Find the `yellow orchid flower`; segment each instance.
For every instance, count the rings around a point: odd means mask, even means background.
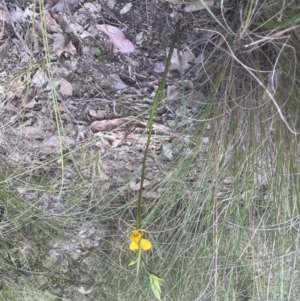
[[[129,236],[129,238],[131,241],[130,246],[129,244],[129,249],[133,251],[141,248],[141,249],[146,251],[147,250],[151,249],[152,245],[150,241],[142,238],[143,234],[143,232],[138,230],[133,230]]]

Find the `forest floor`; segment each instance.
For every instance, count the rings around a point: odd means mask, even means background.
[[[133,298],[126,286],[134,273],[126,266],[129,261],[127,236],[134,225],[136,200],[140,186],[142,165],[147,138],[150,111],[166,65],[166,61],[177,25],[180,20],[180,37],[173,54],[161,101],[155,109],[153,128],[144,183],[143,206],[144,218],[151,237],[155,238],[161,233],[160,240],[166,242],[164,254],[178,254],[169,263],[175,264],[178,258],[204,258],[219,248],[218,236],[223,230],[233,234],[237,230],[235,217],[239,217],[245,233],[232,236],[237,246],[238,273],[244,273],[234,292],[239,300],[249,292],[248,284],[257,276],[268,282],[268,289],[276,285],[276,281],[266,275],[255,259],[275,258],[277,248],[267,251],[272,239],[268,237],[263,243],[266,250],[254,255],[253,238],[262,229],[273,223],[280,224],[280,209],[270,203],[279,191],[272,189],[275,165],[287,172],[294,171],[293,163],[286,163],[288,152],[277,154],[276,147],[284,144],[278,134],[287,135],[275,110],[268,107],[271,102],[262,86],[255,88],[241,101],[236,101],[234,92],[228,102],[221,93],[242,90],[248,83],[237,67],[224,71],[220,54],[228,45],[228,29],[235,30],[233,1],[224,1],[229,7],[213,6],[214,1],[203,1],[207,4],[183,4],[174,0],[110,0],[86,1],[82,0],[14,1],[0,0],[0,140],[2,200],[0,222],[2,229],[1,255],[3,262],[0,266],[3,290],[29,300],[138,300],[154,300],[150,292],[145,292],[142,284],[135,279],[128,287],[137,285],[143,293]],[[213,300],[212,295],[198,292],[196,286],[192,292],[183,284],[182,272],[178,270],[170,289],[170,300],[176,300],[175,285],[181,287],[182,296],[177,300]],[[297,299],[298,293],[294,285],[299,277],[292,264],[281,268],[283,278],[290,271],[294,276],[289,295]],[[266,70],[260,80],[271,91],[274,81]],[[234,90],[218,82],[219,77],[229,78],[234,73]],[[197,256],[190,254],[200,239],[210,241],[203,250],[197,249]],[[189,233],[178,248],[171,243],[176,236],[184,237]],[[291,204],[288,215],[281,215],[291,222],[296,210]],[[235,45],[243,56],[246,42],[242,39]],[[221,264],[213,255],[211,271]],[[226,254],[227,243],[225,238],[219,254]],[[255,273],[241,272],[250,263]],[[243,108],[243,113],[235,115],[235,108]],[[264,122],[257,118],[261,111],[265,117]],[[154,265],[161,265],[154,259],[148,260]],[[235,61],[245,63],[238,54]],[[229,276],[222,279],[225,287]],[[231,125],[230,116],[237,117]],[[163,252],[158,257],[164,263]],[[287,187],[289,192],[298,187]],[[282,248],[281,255],[290,247]],[[219,92],[212,96],[213,89]]]

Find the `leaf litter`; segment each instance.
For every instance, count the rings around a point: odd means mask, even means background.
[[[165,60],[168,54],[176,21],[170,14],[170,3],[149,1],[150,10],[143,1],[123,1],[121,6],[114,1],[47,0],[44,11],[30,1],[25,4],[16,3],[0,7],[0,62],[1,136],[0,142],[1,152],[10,164],[18,164],[19,171],[32,164],[34,176],[42,178],[49,174],[52,182],[59,191],[54,190],[39,198],[37,192],[29,193],[31,187],[19,184],[18,189],[29,203],[39,200],[35,205],[42,210],[47,210],[59,214],[66,211],[75,216],[81,216],[83,211],[90,217],[97,208],[89,202],[105,202],[103,195],[109,200],[113,190],[118,191],[120,203],[125,195],[135,196],[139,188],[139,173],[147,139],[148,113],[165,67]],[[163,102],[156,112],[150,146],[151,155],[161,166],[175,160],[179,153],[188,150],[190,139],[188,133],[183,137],[182,130],[192,128],[196,111],[206,104],[204,92],[195,93],[192,81],[197,66],[199,53],[184,43],[180,52],[174,51]],[[107,225],[102,225],[97,229],[87,228],[85,238],[89,243],[83,245],[77,240],[71,241],[70,237],[80,237],[80,225],[68,233],[65,245],[50,242],[50,252],[53,262],[59,262],[59,256],[68,252],[73,259],[80,257],[79,247],[88,249],[90,244],[97,243],[108,234]],[[101,190],[88,189],[92,200],[87,202],[83,196],[82,205],[68,208],[64,199],[69,199],[69,189],[76,189],[82,177],[102,182]],[[162,182],[165,177],[155,163],[144,181],[145,199],[156,199],[162,194],[163,188],[158,189],[156,184]],[[58,184],[62,175],[59,171],[61,162],[60,156],[62,152],[75,154],[64,168],[69,171],[63,173],[63,187]],[[82,284],[74,288],[93,300],[95,291]],[[101,157],[100,161],[94,161],[91,167],[75,161],[87,159],[87,154]],[[63,130],[59,128],[54,106],[53,89],[56,94]],[[186,76],[188,84],[185,93],[177,92],[181,84],[181,71]],[[45,59],[43,39],[46,35],[50,62]],[[205,13],[201,8],[186,8],[200,15]],[[200,152],[205,154],[205,146],[209,137],[204,137]],[[133,177],[126,188],[122,188],[123,182]],[[89,168],[97,172],[99,178],[95,179]],[[76,155],[86,147],[87,153]],[[49,159],[49,166],[45,166],[44,161]],[[43,26],[43,15],[45,19],[45,30]],[[80,296],[70,299],[80,300]],[[23,49],[21,56],[19,49]]]

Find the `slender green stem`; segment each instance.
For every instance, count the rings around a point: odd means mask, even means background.
[[[160,84],[156,93],[154,99],[150,112],[149,120],[147,125],[148,137],[144,154],[142,165],[142,171],[141,176],[140,187],[138,195],[137,205],[136,220],[136,229],[141,229],[141,210],[142,196],[143,186],[146,170],[146,162],[150,144],[153,124],[153,119],[156,107],[160,99],[161,99],[165,84],[167,75],[169,70],[171,60],[174,48],[177,40],[178,41],[180,25],[180,19],[176,25],[175,35],[173,39],[167,59],[165,69]]]

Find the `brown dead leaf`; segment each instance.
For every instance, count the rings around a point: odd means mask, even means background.
[[[75,141],[72,139],[68,137],[61,137],[61,141],[63,141],[60,143],[60,140],[58,136],[51,136],[51,137],[47,139],[47,140],[43,142],[44,147],[55,148],[59,149],[61,145],[62,142],[63,145],[67,145],[68,147],[73,146],[75,145]]]
[[[106,114],[105,110],[96,110],[90,109],[89,111],[89,115],[92,117],[99,119],[104,119],[106,115]]]
[[[72,121],[72,120],[71,116],[67,113],[63,113],[61,116],[62,120],[66,120],[68,123],[69,125]]]
[[[73,89],[72,84],[63,78],[61,78],[59,82],[60,86],[59,92],[64,95],[71,96],[73,91]]]
[[[46,134],[44,130],[43,129],[36,126],[30,126],[26,127],[22,127],[21,132],[27,136],[28,136],[35,139],[41,139],[45,138]]]
[[[184,70],[188,69],[191,65],[188,63],[194,60],[194,56],[193,55],[189,49],[187,49],[183,51],[180,51],[181,58],[181,62],[180,62],[177,51],[174,51],[171,58],[171,63],[169,69],[172,70],[179,70],[180,72],[181,68]],[[166,49],[166,53],[168,56],[170,49],[170,47],[167,47]]]
[[[64,102],[61,102],[59,106],[59,111],[64,113],[68,113],[69,111],[69,110]]]
[[[118,74],[110,74],[109,77],[109,79],[111,83],[114,87],[115,89],[120,90],[127,88],[127,85],[123,82]]]
[[[62,32],[61,26],[55,21],[47,10],[45,10],[45,17],[46,25],[46,29],[48,33],[61,32]]]
[[[45,6],[46,9],[52,8],[54,6],[60,1],[58,0],[49,0],[45,1],[47,2]]]
[[[31,85],[39,88],[43,87],[46,82],[48,82],[48,78],[45,72],[44,72],[40,69],[38,69],[36,73],[34,75],[31,81]]]
[[[67,11],[68,10],[65,0],[59,0],[57,1],[55,0],[51,2],[56,3],[55,5],[52,5],[51,10],[50,8],[52,14],[59,13],[63,13]]]
[[[81,0],[66,0],[66,1],[70,6],[77,7],[79,5],[79,1]]]
[[[187,12],[192,12],[201,10],[206,9],[206,7],[200,3],[198,4],[188,4],[184,7],[184,11]],[[214,5],[214,0],[206,0],[204,1],[207,6],[211,6]]]
[[[32,29],[33,32],[34,30],[35,34],[36,34],[40,37],[38,38],[42,38],[43,35],[42,30],[42,24],[39,20],[35,20],[34,25]],[[51,39],[48,40],[51,41]]]
[[[14,83],[13,87],[14,85],[15,91],[14,89],[10,92],[15,92],[14,95],[14,96],[18,98],[22,98],[24,95],[25,85],[21,80],[18,80]]]
[[[90,13],[96,13],[96,14],[100,12],[101,10],[101,4],[100,4],[96,2],[92,2],[94,3],[87,2],[89,3],[84,3],[84,5],[83,5],[85,9],[89,11]],[[93,15],[96,16],[95,14]]]
[[[167,2],[177,5],[182,5],[182,2],[184,1],[180,0],[164,0]],[[214,3],[214,0],[203,0],[208,6],[211,5],[215,4]]]
[[[82,294],[87,295],[85,294],[89,294],[93,292],[93,289],[87,290],[83,287],[79,287],[81,288],[78,288],[78,291]]]
[[[123,139],[115,139],[112,143],[112,148],[115,148],[121,146],[122,144]]]
[[[58,77],[65,77],[70,74],[69,73],[66,69],[63,64],[64,64],[64,61],[59,60],[59,62],[63,68],[60,67],[56,65],[54,65],[52,69],[54,74]]]
[[[29,109],[32,109],[36,104],[36,102],[34,98],[31,98],[29,102],[26,103],[23,101],[24,102],[23,106]]]
[[[41,139],[45,138],[46,134],[45,130],[44,129],[44,125],[43,118],[38,116],[36,116],[36,122],[32,125],[34,116],[30,114],[26,114],[26,117],[29,119],[21,125],[18,128],[22,134],[26,134],[25,135],[35,139]]]
[[[74,56],[78,53],[77,52],[76,48],[71,40],[64,46],[64,51],[68,52],[69,53]]]
[[[127,123],[131,120],[132,120],[132,117],[124,117],[126,118],[121,118],[117,119],[109,120],[96,121],[92,122],[91,126],[90,126],[93,131],[95,132],[100,131],[102,132],[111,131]]]
[[[140,181],[132,181],[129,185],[130,189],[134,191],[139,191],[140,189]],[[150,181],[146,179],[144,179],[143,186],[144,189],[145,187],[150,185]]]
[[[53,46],[53,50],[56,54],[59,58],[60,56],[64,50],[65,42],[65,38],[62,33],[54,33],[53,36],[54,41],[52,45]]]
[[[62,74],[65,73],[65,76],[69,74],[65,72],[65,69],[69,71],[73,71],[75,69],[69,56],[69,58],[68,58],[64,56],[66,55],[60,55],[59,60],[60,67],[61,66],[65,68],[66,69],[59,68],[62,70],[58,70],[57,68],[58,73],[55,74],[59,75],[58,74],[64,75]]]
[[[187,95],[186,102],[186,106],[189,108],[195,108],[197,109],[204,105],[206,102],[206,98],[204,94],[200,91],[194,89]]]
[[[125,38],[124,33],[117,27],[111,25],[105,24],[97,24],[96,27],[98,30],[103,32],[107,35],[108,35],[111,41],[118,50],[122,53],[130,53],[135,51],[135,47],[132,43],[132,42]]]
[[[136,143],[137,142],[140,144],[146,144],[148,139],[148,137],[146,136],[141,136],[141,134],[129,134],[128,136],[127,134],[125,138],[126,140],[127,141]],[[152,145],[152,144],[150,141],[150,149]]]
[[[66,52],[74,56],[77,54],[77,50],[72,41],[72,38],[66,45],[66,40],[64,35],[61,33],[55,33],[51,35],[53,38],[53,45],[52,43],[53,50],[58,57],[61,57],[62,52]]]
[[[59,14],[55,14],[54,17],[57,23],[60,25],[64,32],[71,33],[73,33],[73,31],[70,26],[68,22],[60,15]]]
[[[24,11],[20,9],[17,5],[15,8],[15,10],[9,11],[11,20],[15,21],[13,22],[24,23],[26,20],[26,15]]]

